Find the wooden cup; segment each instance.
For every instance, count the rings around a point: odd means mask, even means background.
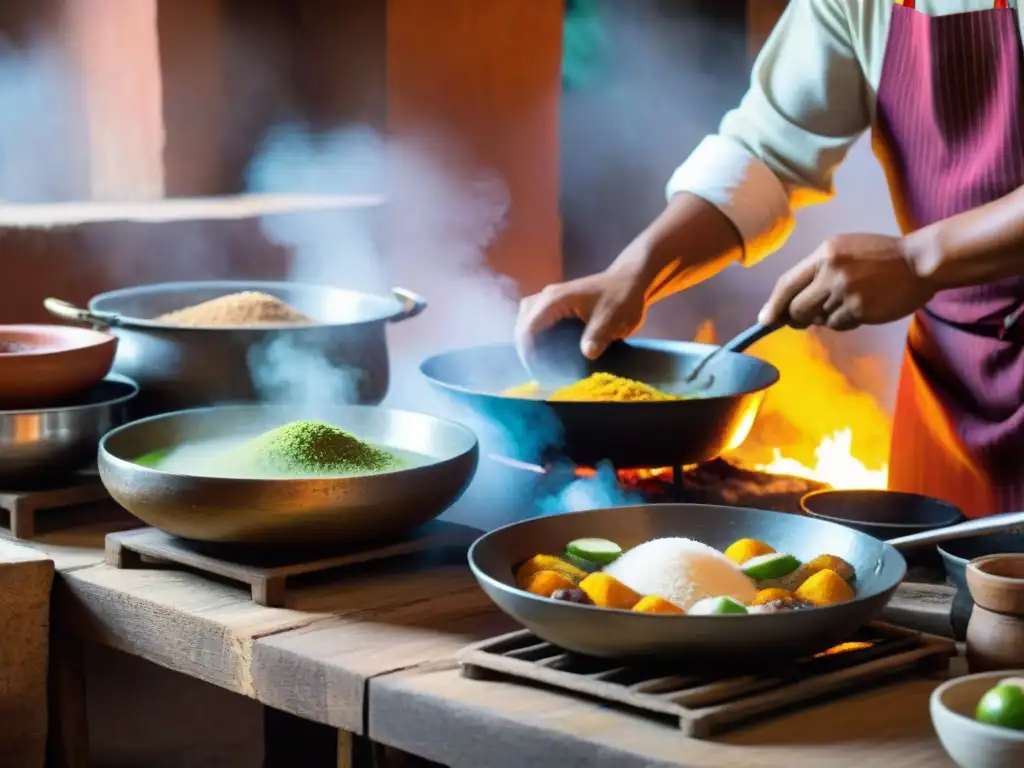
[[[971,673],[1024,668],[1024,554],[996,554],[975,559],[969,562],[966,569],[967,584],[975,605],[967,630],[967,661]]]

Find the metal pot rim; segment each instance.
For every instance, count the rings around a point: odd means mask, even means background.
[[[183,331],[295,331],[336,327],[350,327],[359,325],[408,319],[423,311],[427,303],[423,299],[403,289],[392,289],[392,296],[388,296],[332,286],[286,281],[232,280],[208,280],[204,281],[178,281],[148,284],[117,289],[98,294],[90,299],[87,306],[90,313],[117,318],[113,324],[117,327]],[[363,300],[369,299],[379,304],[380,310],[362,319],[349,322],[327,322],[314,325],[274,324],[255,326],[180,326],[122,314],[104,305],[125,298],[181,292],[205,288],[220,288],[229,293],[247,290],[264,291],[273,294],[275,289],[326,292],[356,296]]]

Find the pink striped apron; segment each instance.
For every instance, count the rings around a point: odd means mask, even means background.
[[[915,9],[913,0],[893,5],[890,31],[877,98],[877,117],[873,132],[874,150],[885,168],[898,219],[905,233],[1001,198],[1024,184],[1024,95],[1021,88],[1022,54],[1017,11],[1004,0],[997,0],[992,9],[931,18]],[[926,494],[950,501],[972,518],[1024,508],[1024,343],[1015,321],[1024,304],[1024,279],[1015,278],[975,287],[940,292],[911,322],[898,392],[892,446],[889,488]]]

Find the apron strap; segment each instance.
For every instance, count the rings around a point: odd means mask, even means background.
[[[1009,0],[994,0],[994,8],[999,9],[1010,9]],[[896,3],[912,9],[916,9],[916,0],[894,0]]]

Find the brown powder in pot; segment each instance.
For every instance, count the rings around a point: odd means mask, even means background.
[[[199,304],[164,314],[155,319],[160,322],[180,326],[200,327],[205,326],[249,326],[287,324],[317,324],[316,321],[298,312],[276,297],[261,292],[245,291],[219,297]]]

